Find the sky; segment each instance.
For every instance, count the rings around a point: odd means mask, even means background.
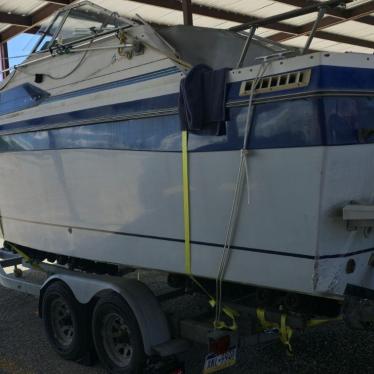
[[[11,67],[15,65],[20,64],[31,52],[39,37],[39,35],[29,34],[20,34],[8,41],[8,54],[10,59],[9,62]],[[16,56],[23,56],[25,57],[13,58]]]

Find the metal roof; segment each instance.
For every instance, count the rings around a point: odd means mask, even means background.
[[[329,9],[320,23],[311,46],[312,49],[342,52],[346,51],[370,53],[374,52],[374,0],[346,0],[346,8],[339,8]],[[192,0],[191,9],[193,13],[193,25],[220,28],[228,28],[245,22],[254,21],[302,7],[318,1],[300,0]],[[23,32],[35,32],[35,27],[61,7],[77,1],[69,0],[0,0],[0,42],[4,42]],[[95,3],[127,17],[134,17],[138,14],[152,23],[171,25],[183,24],[182,2],[187,0],[91,0]],[[313,13],[280,22],[275,22],[265,28],[259,28],[255,34],[294,46],[302,47],[306,41],[317,14]]]

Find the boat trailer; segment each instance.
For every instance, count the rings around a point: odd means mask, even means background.
[[[35,261],[17,248],[13,251],[3,248],[0,251],[0,284],[4,287],[39,297],[39,316],[43,319],[47,335],[53,346],[63,358],[72,359],[85,364],[91,364],[94,353],[90,335],[90,328],[95,329],[94,317],[96,306],[107,301],[126,305],[137,323],[139,330],[139,338],[143,345],[144,353],[147,358],[144,368],[144,373],[184,373],[182,359],[192,343],[208,344],[208,353],[206,357],[203,373],[212,373],[236,364],[238,344],[243,337],[252,344],[271,341],[279,338],[286,348],[287,354],[292,355],[291,339],[294,333],[301,332],[308,328],[341,318],[314,319],[302,314],[290,314],[283,311],[266,310],[250,303],[234,303],[227,305],[237,312],[237,329],[216,329],[213,324],[214,319],[208,309],[201,311],[194,317],[184,318],[169,316],[163,311],[163,303],[186,294],[186,289],[179,289],[156,295],[141,281],[125,277],[91,274],[75,270],[59,265]],[[61,341],[51,341],[51,331],[56,335],[53,310],[56,300],[63,299],[64,294],[76,309],[69,304],[70,314],[78,313],[78,318],[82,321],[90,322],[82,332],[81,343],[83,350],[78,354],[66,353],[61,348]],[[41,281],[26,275],[33,269],[43,273],[45,278]],[[63,326],[66,331],[73,326]],[[131,325],[131,320],[124,322]],[[67,338],[62,334],[62,341]],[[64,308],[63,303],[59,307]]]

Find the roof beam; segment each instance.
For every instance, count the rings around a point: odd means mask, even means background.
[[[320,32],[322,29],[343,23],[349,20],[356,20],[361,21],[362,18],[372,25],[374,24],[374,17],[368,15],[374,12],[374,2],[369,2],[350,9],[345,9],[341,17],[329,16],[323,18],[319,25],[315,36],[324,39],[333,41],[340,43],[354,44],[356,45],[374,49],[374,43],[363,39],[347,37],[338,34],[327,32]],[[307,35],[313,27],[314,21],[306,24],[299,26],[297,32],[292,35],[288,33],[280,33],[270,36],[270,39],[274,41],[281,42],[300,36]]]
[[[68,5],[73,1],[65,0],[41,0],[49,3],[65,6]]]
[[[185,25],[193,25],[193,17],[191,0],[182,0],[182,6],[184,22]]]
[[[374,2],[369,2],[350,9],[335,8],[326,10],[328,15],[322,20],[320,25],[316,34],[317,37],[337,42],[353,44],[370,48],[374,48],[373,42],[351,37],[346,37],[332,33],[319,31],[322,29],[353,19],[366,24],[374,25],[374,17],[369,15],[374,12]],[[23,16],[4,13],[0,13],[0,23],[6,23],[13,25],[5,30],[0,34],[0,42],[3,42],[22,32],[35,31],[35,26],[60,8],[73,2],[73,0],[42,0],[46,2],[46,6],[40,9],[30,16]],[[239,23],[243,23],[261,21],[261,18],[207,6],[195,3],[190,3],[190,10],[195,14]],[[300,26],[296,26],[279,22],[275,22],[266,26],[266,27],[280,32],[270,37],[275,41],[284,41],[302,35],[306,35],[310,32],[313,22]],[[174,10],[183,11],[183,5],[190,0],[130,0],[138,3],[162,7]],[[298,7],[318,3],[314,0],[275,0],[279,2]],[[354,0],[346,0],[347,3]]]
[[[318,38],[335,42],[340,43],[350,44],[353,45],[367,48],[372,49],[374,49],[374,42],[368,40],[356,38],[344,35],[331,33],[322,31],[317,31],[315,35]]]
[[[52,1],[46,1],[46,5],[29,16],[25,17],[13,15],[11,16],[26,18],[26,21],[18,18],[14,19],[14,21],[19,20],[13,23],[4,21],[5,22],[13,25],[0,33],[0,42],[3,43],[15,36],[21,33],[26,32],[30,30],[34,30],[33,28],[56,11],[62,7],[73,2],[74,0],[56,0]],[[0,22],[3,22],[1,19],[1,12],[0,15]],[[20,21],[24,21],[23,23]]]
[[[374,25],[374,17],[369,14],[373,13],[372,6],[370,2],[360,6],[349,9],[339,8],[326,8],[326,14],[339,18],[343,20],[346,20],[354,18],[358,22],[370,25]],[[275,0],[280,3],[298,7],[303,7],[307,5],[314,4],[319,4],[315,1],[297,0]],[[346,0],[345,3],[350,3],[355,0]],[[365,8],[368,9],[368,12],[365,12]]]
[[[2,23],[14,25],[23,26],[27,27],[32,25],[32,20],[30,16],[24,16],[10,13],[0,12],[0,23]]]
[[[361,22],[374,25],[374,17],[368,15],[374,11],[374,2],[370,2],[351,9],[335,8],[327,9],[328,16],[321,20],[319,29],[325,28],[351,19],[355,19]],[[195,14],[241,23],[254,22],[262,20],[256,17],[246,15],[225,10],[192,3],[192,12]],[[278,41],[282,41],[302,35],[307,35],[315,22],[300,26],[295,26],[283,23],[277,22],[272,24],[266,25],[266,28],[276,30],[281,32],[269,38]],[[352,44],[369,48],[374,48],[374,43],[362,39],[347,37],[331,33],[322,33],[318,31],[316,36],[337,42]],[[138,3],[162,7],[170,9],[182,11],[182,6],[181,2],[173,0],[130,0]],[[275,0],[279,2],[298,7],[304,7],[305,5],[320,4],[319,2],[306,0]],[[347,4],[354,0],[345,0]]]
[[[276,2],[288,5],[302,8],[308,5],[319,5],[322,3],[321,2],[310,0],[275,0]],[[344,18],[344,9],[342,8],[327,8],[325,13],[337,17]],[[355,0],[346,0],[345,3],[349,3]]]
[[[64,6],[62,5],[54,4],[50,3],[52,4],[48,4],[36,12],[32,14],[32,26],[37,24],[41,22],[45,19],[47,18],[62,7]]]
[[[239,23],[243,23],[251,21],[258,21],[262,19],[260,18],[250,16],[243,14],[212,7],[207,6],[195,3],[192,3],[191,6],[192,13],[194,14],[230,21]],[[180,1],[172,0],[129,0],[134,2],[149,5],[156,6],[179,11],[182,11],[182,4]],[[278,31],[294,34],[295,30],[295,26],[279,23],[274,23],[268,27]]]

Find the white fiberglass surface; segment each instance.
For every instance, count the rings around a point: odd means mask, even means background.
[[[7,240],[39,249],[80,257],[167,270],[184,271],[181,157],[176,153],[97,150],[61,150],[63,151],[18,152],[2,154],[0,158],[0,202]],[[292,286],[300,292],[311,292],[312,283],[314,246],[316,238],[321,148],[308,148],[253,151],[248,160],[250,205],[244,192],[233,246],[244,246],[244,250],[235,250],[227,272],[227,279],[240,282],[285,288],[292,287],[291,267],[299,263],[300,284]],[[230,210],[239,160],[239,151],[195,153],[191,154],[190,170],[191,184],[191,223],[193,268],[198,274],[212,277],[216,276]],[[274,250],[278,255],[251,252],[251,249]],[[312,258],[304,259],[284,256],[282,254],[305,254]],[[275,278],[263,276],[273,270]],[[68,227],[74,227],[71,234]]]
[[[323,175],[319,229],[318,254],[322,259],[318,263],[317,273],[318,277],[318,289],[329,292],[343,293],[346,282],[366,287],[373,288],[374,284],[374,274],[372,273],[369,260],[374,246],[374,234],[369,230],[360,229],[351,231],[347,229],[347,222],[343,221],[342,210],[344,206],[352,203],[363,204],[374,204],[374,144],[369,144],[342,146],[326,148]],[[347,272],[347,263],[350,259],[354,259],[356,263],[355,270],[351,273]],[[324,260],[323,257],[338,255],[342,257]]]

